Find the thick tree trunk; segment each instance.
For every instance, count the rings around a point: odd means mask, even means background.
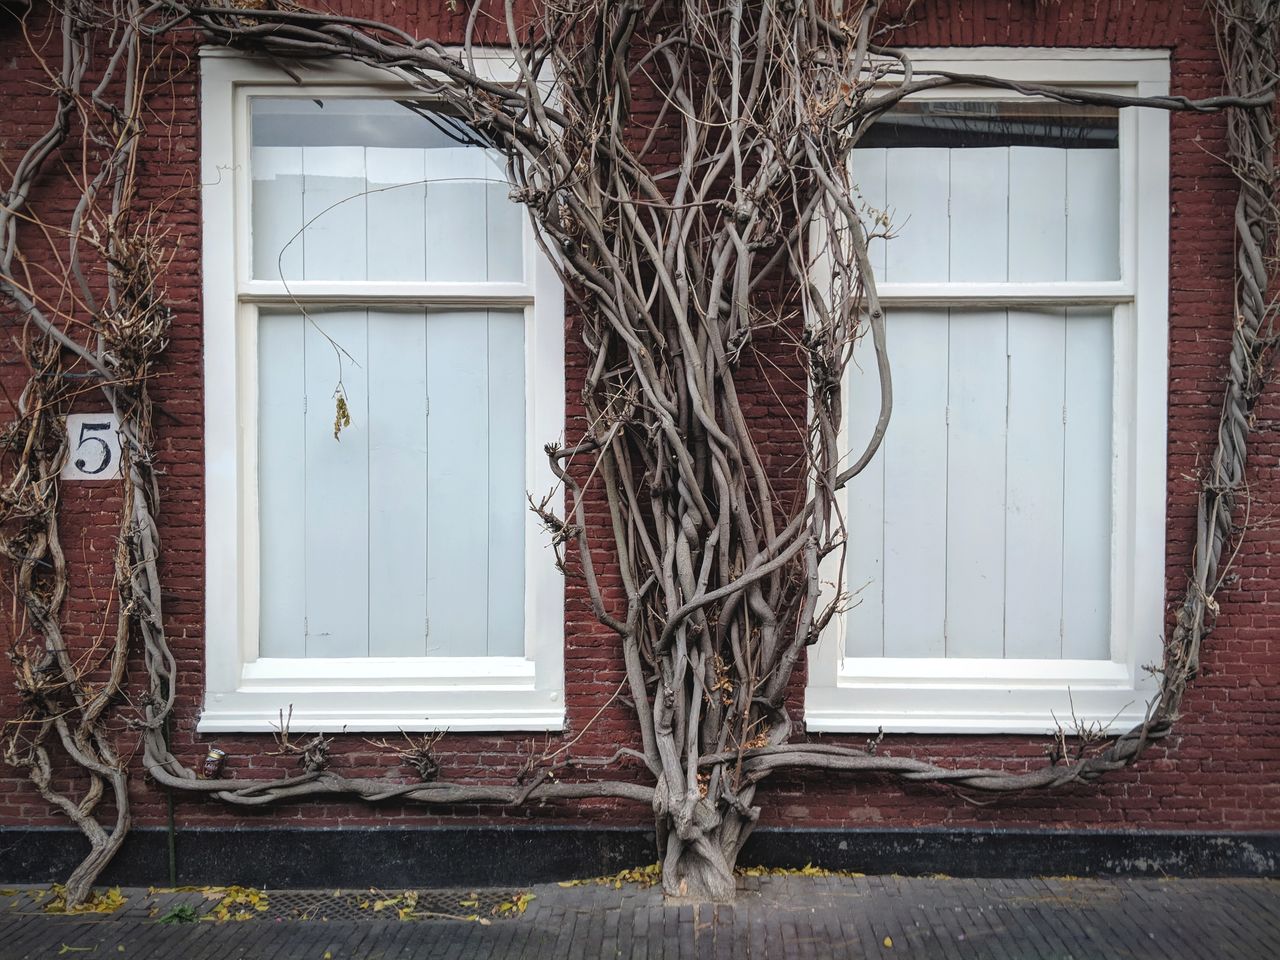
[[[731,903],[735,896],[734,869],[737,857],[750,826],[737,813],[728,813],[723,820],[703,830],[688,824],[681,830],[671,821],[659,822],[658,829],[662,858],[662,886],[667,899],[704,902]]]
[[[90,901],[93,896],[93,885],[99,875],[116,855],[128,832],[129,824],[127,816],[122,826],[119,822],[111,832],[101,831],[95,839],[91,839],[91,851],[70,875],[66,882],[64,892],[64,903],[68,909],[82,905]]]

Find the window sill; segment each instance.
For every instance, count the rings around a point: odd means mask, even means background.
[[[1070,734],[1078,724],[1103,728],[1112,734],[1124,732],[1144,719],[1148,702],[1157,694],[1150,677],[1143,671],[1137,681],[1126,665],[1110,662],[1065,661],[855,660],[846,660],[834,686],[809,686],[805,699],[805,726],[811,732],[852,733],[874,732],[928,734],[1049,734],[1060,724]]]
[[[289,718],[290,729],[295,732],[496,731],[551,731],[564,729],[564,709],[560,688],[540,688],[535,684],[534,663],[522,658],[428,658],[401,660],[375,658],[292,660],[266,658],[244,665],[240,684],[234,690],[208,690],[196,731],[202,733],[278,731],[282,710]]]
[[[416,657],[394,658],[359,657],[355,658],[263,658],[243,664],[241,689],[276,688],[311,688],[367,690],[372,686],[379,693],[392,689],[435,689],[460,685],[472,688],[506,688],[514,686],[532,686],[535,674],[534,661],[519,657]]]

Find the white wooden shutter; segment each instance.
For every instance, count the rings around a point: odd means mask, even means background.
[[[895,405],[883,449],[851,486],[846,590],[854,603],[846,619],[846,651],[850,656],[1105,659],[1109,656],[1112,452],[1113,308],[1045,305],[954,309],[894,307],[887,316]],[[1087,116],[1041,117],[987,103],[933,105],[906,112],[880,144],[855,151],[853,170],[863,208],[874,231],[889,221],[892,239],[874,242],[869,252],[880,280],[888,284],[1109,280],[1119,278],[1119,151],[1103,117],[1098,138],[1089,140]],[[847,389],[848,435],[856,448],[869,436],[879,410],[879,389],[869,341],[856,351]],[[1084,123],[1078,143],[1071,124]]]
[[[262,585],[260,650],[264,657],[452,656],[523,655],[525,466],[524,313],[520,309],[433,309],[425,310],[262,312],[259,339],[259,482]],[[335,389],[340,376],[353,422],[334,439]]]
[[[895,407],[883,449],[850,485],[847,588],[855,604],[847,618],[847,653],[856,656],[1106,659],[1109,655],[1112,448],[1112,309],[1075,307],[1035,309],[894,309],[888,315],[888,347],[895,378]],[[867,343],[859,346],[847,396],[850,437],[865,438],[876,419],[879,397],[875,366]]]

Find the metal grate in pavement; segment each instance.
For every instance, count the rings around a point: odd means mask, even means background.
[[[522,892],[515,890],[455,890],[387,891],[272,891],[268,893],[268,910],[255,912],[255,919],[274,920],[355,921],[466,919],[470,917],[501,919],[520,915],[518,911],[501,907],[514,901]]]

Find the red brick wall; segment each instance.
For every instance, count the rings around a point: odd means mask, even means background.
[[[1267,594],[1280,589],[1280,531],[1273,519],[1280,492],[1280,398],[1267,397],[1258,412],[1249,470],[1252,527],[1239,549],[1232,583],[1218,595],[1223,610],[1175,735],[1132,769],[1093,785],[977,806],[942,790],[868,779],[795,777],[771,782],[760,792],[766,824],[808,826],[945,824],[1228,829],[1280,828],[1280,782],[1272,774],[1280,760],[1280,607]],[[198,79],[193,48],[186,39],[164,55],[156,76],[151,139],[143,153],[141,177],[148,198],[165,201],[175,261],[165,280],[178,317],[155,392],[163,502],[161,517],[167,629],[182,672],[173,750],[189,764],[197,763],[212,739],[193,732],[202,693],[203,555],[202,420],[198,173]],[[1193,474],[1212,448],[1231,313],[1233,181],[1222,163],[1224,122],[1221,116],[1174,115],[1172,152],[1170,433],[1167,591],[1172,603],[1184,585],[1195,509]],[[1173,92],[1195,97],[1220,93],[1220,74],[1212,30],[1199,0],[1061,0],[922,0],[893,40],[900,44],[1159,47],[1173,50]],[[583,732],[622,679],[620,656],[571,580],[566,611],[567,731],[553,746],[575,736],[574,755],[608,755],[617,743],[638,740],[626,708],[615,703]],[[179,825],[285,821],[310,825],[431,823],[459,814],[494,821],[534,818],[567,822],[647,822],[647,810],[604,801],[512,812],[474,808],[445,811],[340,802],[294,804],[247,813],[195,798],[178,797]],[[84,645],[111,628],[114,613],[105,610],[119,498],[111,485],[75,484],[64,489],[62,535],[75,580],[66,615],[71,642]],[[44,79],[19,32],[0,15],[0,91],[7,106],[0,120],[0,158],[10,164],[48,121]],[[445,777],[465,781],[510,782],[529,750],[542,751],[542,737],[447,735],[441,749]],[[884,751],[968,763],[1006,761],[1011,768],[1042,763],[1044,741],[1028,737],[887,737]],[[741,388],[776,473],[794,460],[795,440],[784,412],[797,404],[781,380],[762,376]],[[329,6],[397,24],[418,35],[457,40],[464,20],[439,0],[418,4],[388,0],[331,0]],[[0,824],[61,824],[20,773],[0,767]],[[216,737],[229,756],[228,773],[243,777],[274,777],[292,772],[290,763],[268,756],[269,736]],[[394,761],[356,735],[338,736],[334,767],[352,775],[382,775]],[[573,320],[567,331],[569,433],[576,431],[584,356]],[[163,823],[165,797],[138,775],[131,782],[136,823]],[[11,314],[4,314],[0,374],[12,397],[22,381],[12,345],[17,328]],[[53,217],[65,215],[70,196],[60,177],[49,177],[37,202]],[[797,358],[777,339],[756,341],[771,362],[794,367]],[[0,665],[0,715],[11,716],[17,707],[5,664]],[[132,735],[121,728],[120,745],[129,753]]]

